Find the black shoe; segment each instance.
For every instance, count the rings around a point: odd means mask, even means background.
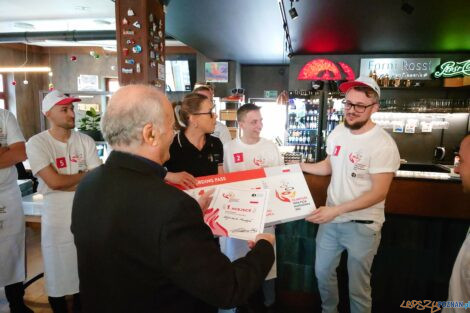
[[[11,313],[33,313],[35,312],[24,304],[24,286],[22,282],[17,283],[5,286],[5,294],[7,299],[9,303]]]
[[[54,313],[68,313],[66,299],[65,301],[65,296],[61,297],[48,297],[48,300],[53,312]]]

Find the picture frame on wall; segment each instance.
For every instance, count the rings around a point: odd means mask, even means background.
[[[77,90],[80,91],[99,91],[99,79],[98,75],[80,75],[77,79]]]
[[[205,81],[207,82],[222,83],[227,83],[228,81],[228,66],[229,68],[228,62],[206,62],[205,65]]]

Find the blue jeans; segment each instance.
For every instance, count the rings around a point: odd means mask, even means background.
[[[351,313],[370,313],[372,305],[370,281],[371,274],[370,270],[380,242],[381,236],[381,231],[376,231],[363,224],[351,222],[343,223],[330,223],[320,225],[316,239],[316,249],[315,272],[322,301],[322,313],[337,313],[337,306],[339,301],[337,276],[336,271],[340,261],[341,254],[346,248],[348,255],[347,266],[349,278],[349,287],[350,307]]]

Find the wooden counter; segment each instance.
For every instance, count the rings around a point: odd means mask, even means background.
[[[430,217],[435,217],[457,219],[466,219],[470,220],[470,194],[463,193],[462,187],[460,181],[436,180],[401,178],[394,178],[386,201],[385,210],[386,214],[397,214]],[[326,191],[330,180],[330,176],[320,176],[305,174],[306,180],[317,207],[325,204],[326,200]]]
[[[394,178],[386,203],[386,221],[383,226],[381,244],[373,262],[371,283],[372,287],[373,312],[388,313],[400,312],[400,305],[403,300],[424,299],[441,300],[447,298],[449,279],[456,256],[467,233],[470,217],[470,195],[464,194],[460,181]],[[279,304],[288,307],[300,306],[303,311],[321,312],[319,295],[315,275],[315,241],[318,225],[301,220],[282,224],[276,226],[277,262],[278,275],[277,282],[277,299]],[[305,178],[317,206],[324,206],[330,177],[317,176],[306,174]],[[348,286],[346,254],[344,252],[337,273],[339,286],[340,312],[349,312]]]

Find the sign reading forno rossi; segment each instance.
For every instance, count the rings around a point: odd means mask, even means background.
[[[375,74],[379,77],[387,75],[391,78],[395,78],[417,80],[428,80],[432,78],[431,76],[434,72],[436,68],[440,63],[440,58],[369,58],[365,59],[361,59],[360,76],[368,76],[375,71]]]

